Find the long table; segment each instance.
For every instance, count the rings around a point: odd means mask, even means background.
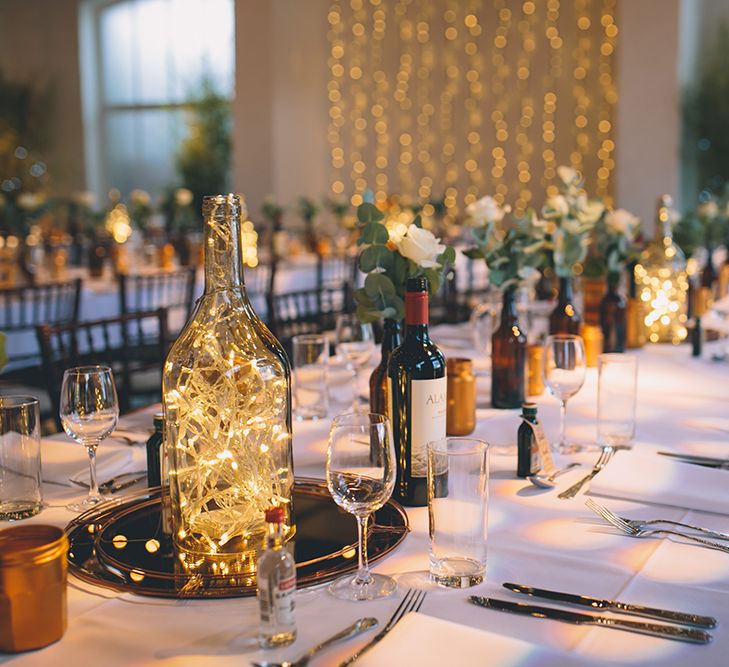
[[[490,660],[487,641],[483,653],[483,665],[601,665],[726,666],[729,662],[729,554],[660,539],[632,539],[595,520],[585,506],[583,493],[571,500],[558,500],[556,490],[542,492],[515,476],[515,435],[519,422],[518,411],[493,410],[488,406],[488,378],[479,374],[479,405],[476,435],[491,443],[490,525],[487,581],[469,590],[430,590],[420,613],[535,644],[528,658]],[[401,591],[389,599],[365,603],[335,601],[323,587],[297,592],[298,639],[292,647],[271,652],[259,651],[256,642],[258,616],[256,600],[174,601],[143,598],[69,580],[69,628],[63,640],[45,649],[20,656],[0,656],[0,661],[27,667],[53,665],[118,667],[136,665],[212,666],[247,665],[256,660],[294,658],[310,646],[362,616],[375,616],[384,624],[397,605],[403,589],[426,582],[428,539],[427,508],[407,509],[412,531],[394,553],[377,563],[376,570],[398,577]],[[688,347],[653,346],[640,351],[637,448],[687,449],[701,446],[715,454],[729,454],[729,366],[690,358]],[[601,628],[589,628],[483,610],[465,601],[470,594],[516,599],[500,585],[507,581],[716,616],[719,620],[712,645],[696,646]],[[294,452],[296,475],[323,477],[328,422],[294,422]],[[597,370],[589,368],[584,388],[568,404],[568,432],[574,440],[595,441]],[[729,529],[728,516],[614,500],[605,502],[618,513],[686,520],[720,530]],[[44,491],[49,507],[31,521],[64,526],[73,516],[63,505],[80,495],[72,488],[46,485]],[[473,356],[461,331],[445,330],[433,334],[447,355]],[[546,394],[538,398],[539,415],[550,437],[556,438],[558,427],[558,401]],[[362,638],[331,649],[311,664],[334,665],[366,641]],[[559,487],[564,488],[598,458],[594,451],[575,457],[586,465],[565,477]],[[149,411],[126,422],[129,427],[150,425]],[[127,445],[107,443],[100,447],[100,458]],[[443,645],[442,664],[448,665],[448,646]]]

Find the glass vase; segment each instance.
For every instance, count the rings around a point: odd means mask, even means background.
[[[609,274],[607,291],[600,302],[599,309],[599,320],[603,336],[603,352],[608,353],[624,352],[626,340],[626,313],[627,309],[626,300],[618,290],[619,280],[619,274]]]
[[[515,289],[509,289],[503,292],[503,304],[499,327],[492,336],[492,384],[491,399],[493,408],[513,409],[521,407],[525,399],[525,377],[527,346],[527,339],[519,324]]]
[[[563,334],[579,335],[582,320],[575,304],[572,287],[572,283],[570,278],[560,277],[559,282],[559,293],[557,299],[557,303],[549,318],[549,331],[550,335]]]
[[[285,530],[288,539],[295,533],[292,497],[294,480],[291,433],[290,367],[284,349],[256,315],[246,295],[242,269],[240,225],[241,200],[237,195],[205,197],[203,207],[205,235],[205,292],[197,302],[193,314],[170,351],[164,367],[163,384],[166,442],[170,465],[170,497],[173,535],[178,572],[203,576],[185,577],[186,585],[212,585],[214,574],[223,585],[252,584],[256,565],[256,550],[260,548],[265,530],[264,511],[277,505],[285,508]]]

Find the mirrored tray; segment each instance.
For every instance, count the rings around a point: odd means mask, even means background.
[[[155,597],[196,598],[253,596],[256,592],[255,581],[238,579],[233,584],[226,576],[175,572],[175,559],[170,539],[162,532],[160,488],[155,488],[103,503],[73,520],[66,528],[70,544],[69,555],[69,571],[82,580],[117,590]],[[314,586],[330,581],[345,573],[357,570],[357,531],[354,517],[340,509],[333,501],[323,480],[298,478],[294,490],[294,505],[296,509],[297,531],[294,541],[294,553],[297,565],[297,584],[299,588]],[[368,535],[368,553],[370,562],[376,562],[397,547],[409,531],[407,515],[399,504],[391,500],[371,517]]]

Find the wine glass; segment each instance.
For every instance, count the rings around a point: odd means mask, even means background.
[[[357,403],[357,394],[356,387],[359,376],[359,371],[366,366],[370,359],[374,349],[374,333],[371,323],[361,323],[355,314],[341,314],[337,317],[335,335],[337,355],[343,358],[349,370],[354,373],[355,381],[355,389],[353,405]]]
[[[543,361],[543,369],[544,381],[551,393],[561,401],[560,412],[560,437],[558,448],[559,453],[571,453],[581,450],[577,445],[567,445],[565,433],[566,407],[568,399],[578,392],[584,383],[586,368],[585,350],[583,340],[580,336],[574,335],[560,334],[549,336],[546,340]]]
[[[88,496],[79,503],[68,505],[68,509],[80,512],[86,510],[105,500],[99,493],[96,472],[96,451],[98,446],[116,427],[119,414],[118,400],[112,370],[103,366],[84,366],[69,369],[65,371],[62,383],[60,402],[60,415],[64,430],[70,437],[86,447],[89,459],[90,482]]]
[[[384,505],[391,496],[395,482],[395,455],[391,427],[388,419],[384,415],[369,413],[347,413],[335,418],[330,429],[327,454],[326,476],[328,488],[337,505],[356,517],[358,528],[358,570],[356,574],[344,576],[331,584],[329,590],[335,597],[354,601],[375,599],[391,595],[396,589],[396,583],[392,578],[369,572],[367,560],[367,525],[370,514]]]

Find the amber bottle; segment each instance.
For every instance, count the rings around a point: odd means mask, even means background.
[[[579,335],[582,320],[574,303],[571,279],[569,278],[560,277],[559,282],[559,293],[557,303],[549,318],[549,327],[550,335],[561,334],[568,334]]]
[[[495,331],[492,337],[492,406],[496,408],[511,409],[520,408],[525,399],[525,375],[527,348],[527,339],[519,324],[516,303],[516,291],[511,289],[505,291],[503,295],[503,304],[499,328]]]

